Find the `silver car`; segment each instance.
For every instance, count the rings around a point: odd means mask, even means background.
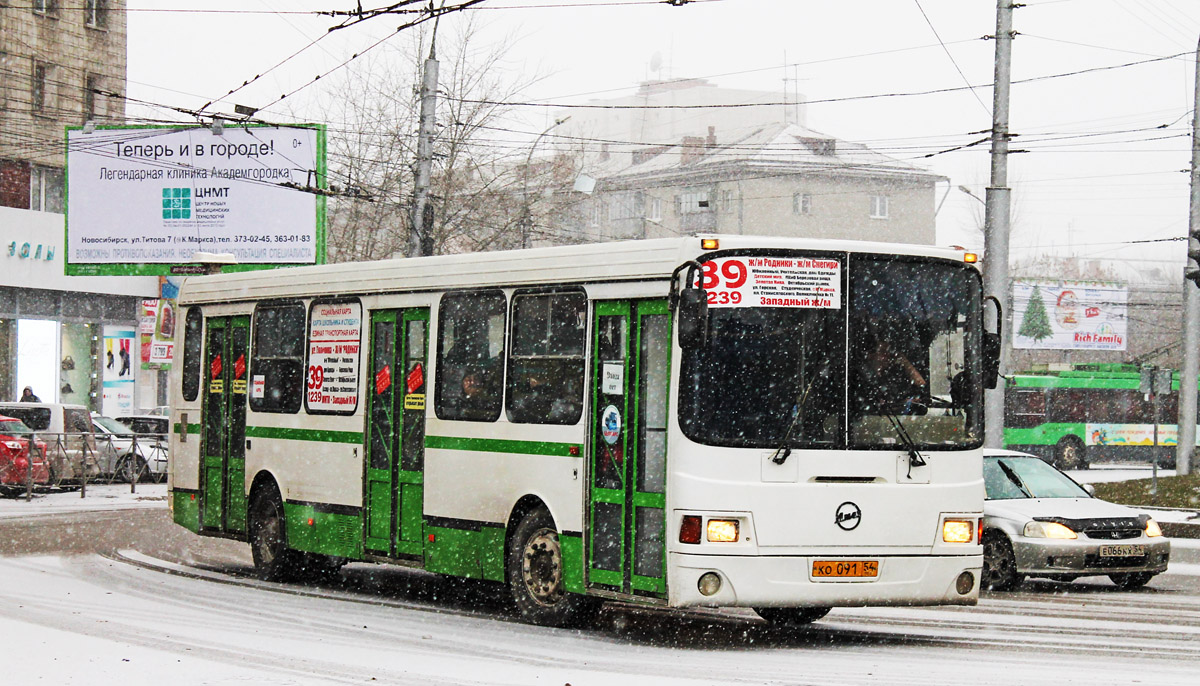
[[[985,455],[983,471],[986,494],[983,536],[984,560],[982,587],[997,590],[1013,590],[1027,577],[1040,577],[1069,582],[1083,576],[1107,575],[1117,586],[1128,589],[1143,587],[1153,576],[1167,569],[1171,546],[1154,519],[1133,509],[1094,498],[1087,489],[1036,456],[1011,451],[989,450]]]
[[[136,476],[140,480],[160,481],[165,479],[167,468],[167,451],[165,443],[153,436],[137,436],[135,445],[135,434],[130,427],[114,419],[92,412],[91,417],[97,444],[97,453],[100,458],[102,472],[127,483]]]

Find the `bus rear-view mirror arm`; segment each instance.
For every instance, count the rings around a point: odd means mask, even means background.
[[[691,259],[676,268],[672,274],[669,301],[671,309],[675,312],[678,323],[679,341],[681,348],[692,349],[703,347],[707,339],[707,294],[696,277],[702,268],[699,262]],[[681,272],[685,273],[683,289],[679,289],[679,277]]]
[[[986,296],[984,300],[994,303],[996,310],[996,329],[995,333],[984,331],[982,335],[982,356],[983,386],[987,389],[993,389],[997,387],[1001,355],[1003,331],[1003,312],[1001,303],[996,296]]]

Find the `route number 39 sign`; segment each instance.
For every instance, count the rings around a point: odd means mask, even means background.
[[[825,257],[777,257],[738,256],[717,258],[705,262],[699,278],[706,293],[709,307],[773,307],[839,309],[841,305],[841,265],[839,260]]]

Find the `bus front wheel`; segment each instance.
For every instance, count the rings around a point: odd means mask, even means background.
[[[806,625],[825,617],[832,609],[827,607],[807,607],[803,608],[755,608],[756,612],[765,620],[773,625],[796,627]]]
[[[561,627],[578,626],[593,618],[600,605],[596,599],[568,592],[565,587],[562,550],[552,517],[544,507],[538,507],[523,517],[511,537],[507,552],[506,575],[514,603],[523,618],[535,624]]]
[[[1060,441],[1056,448],[1056,466],[1061,469],[1068,470],[1087,469],[1089,465],[1087,460],[1085,447],[1077,437],[1071,436]]]
[[[299,553],[287,547],[286,524],[282,503],[277,491],[272,488],[259,492],[254,499],[251,509],[250,534],[250,543],[255,568],[259,578],[270,581],[286,581],[293,577],[299,561]]]

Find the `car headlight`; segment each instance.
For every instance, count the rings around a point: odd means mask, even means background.
[[[1029,537],[1059,539],[1075,539],[1078,537],[1076,533],[1068,527],[1058,522],[1053,522],[1031,521],[1025,525],[1023,535]]]
[[[1145,534],[1148,537],[1159,537],[1163,536],[1163,532],[1157,522],[1151,518],[1146,521]]]

